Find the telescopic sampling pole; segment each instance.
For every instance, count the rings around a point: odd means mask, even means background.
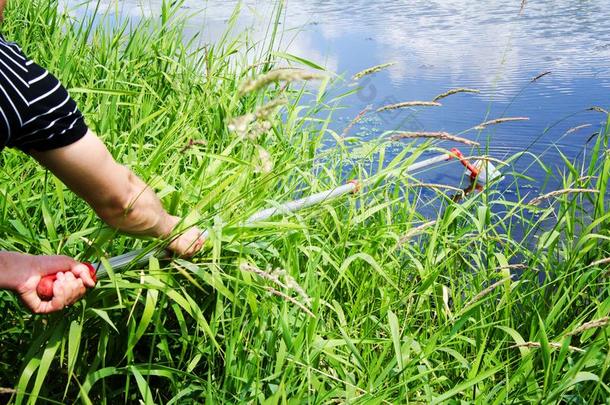
[[[271,208],[265,209],[254,214],[247,219],[244,224],[251,224],[263,221],[275,216],[291,213],[329,201],[333,200],[350,193],[357,193],[362,187],[361,183],[355,180],[330,190],[318,193]],[[166,250],[160,249],[149,250],[145,249],[139,249],[116,257],[110,258],[108,262],[111,268],[118,271],[128,266],[136,266],[148,262],[151,257],[166,258],[170,256]],[[450,153],[444,154],[415,163],[407,168],[405,172],[412,172],[454,159],[458,159],[467,168],[470,177],[474,180],[482,173],[481,169],[471,164],[458,149],[454,148]],[[43,277],[37,288],[37,293],[42,300],[51,300],[53,296],[53,284],[56,278],[55,274]],[[85,263],[89,268],[93,280],[107,276],[107,271],[101,263]],[[202,234],[203,239],[207,239],[209,233],[207,229]]]

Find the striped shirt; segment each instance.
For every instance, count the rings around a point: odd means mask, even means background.
[[[83,137],[88,131],[82,115],[67,91],[54,76],[25,56],[18,45],[7,41],[0,35],[0,150],[6,146],[17,148],[25,152],[30,150],[45,151],[68,145]]]

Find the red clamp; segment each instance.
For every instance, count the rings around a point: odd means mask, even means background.
[[[451,154],[455,156],[461,163],[470,173],[470,177],[473,181],[474,180],[479,176],[480,171],[466,159],[460,150],[456,148],[454,148],[450,150]]]

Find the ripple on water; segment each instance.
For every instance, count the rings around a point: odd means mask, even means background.
[[[532,118],[524,125],[513,124],[488,130],[477,136],[489,143],[491,153],[503,156],[528,148],[531,152],[558,158],[554,148],[560,148],[570,159],[578,156],[587,140],[585,132],[562,138],[568,128],[586,123],[599,127],[600,115],[584,111],[593,104],[609,108],[610,66],[610,23],[610,9],[604,1],[582,1],[562,0],[529,2],[521,15],[519,1],[491,0],[386,0],[380,3],[366,0],[338,1],[301,0],[287,3],[284,43],[290,53],[318,62],[348,77],[365,68],[395,60],[396,65],[363,81],[362,85],[366,96],[359,95],[343,100],[345,121],[336,125],[338,132],[367,105],[379,106],[393,102],[430,99],[451,88],[464,87],[479,89],[481,94],[457,95],[442,101],[443,106],[433,110],[419,109],[404,111],[397,115],[385,114],[365,136],[373,138],[390,129],[440,130],[458,133],[487,119],[508,116],[526,116]],[[237,1],[227,0],[222,2],[187,0],[190,11],[206,8],[193,22],[194,31],[204,27],[204,37],[209,42],[219,37]],[[239,28],[259,21],[251,35],[255,39],[263,40],[274,0],[245,0]],[[143,0],[122,0],[120,6],[127,15],[142,9]],[[148,0],[146,8],[154,14],[162,0]],[[552,73],[531,84],[534,77],[545,71]],[[66,0],[76,5],[80,0]]]

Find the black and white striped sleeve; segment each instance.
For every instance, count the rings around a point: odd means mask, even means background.
[[[83,137],[87,131],[85,120],[67,91],[53,75],[26,57],[17,45],[6,41],[0,37],[0,149],[5,146],[18,148],[26,152],[31,150],[45,151],[69,145]]]

